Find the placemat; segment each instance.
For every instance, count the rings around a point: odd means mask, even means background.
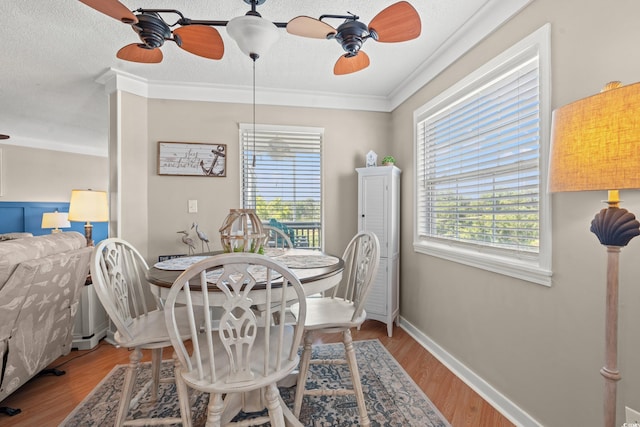
[[[248,267],[248,271],[253,277],[256,282],[266,282],[266,277],[267,269],[265,266],[257,265],[252,265]],[[207,282],[211,283],[215,283],[220,277],[223,271],[219,269],[217,270],[210,271],[206,274]],[[280,278],[281,274],[277,272],[272,270],[272,280]],[[240,275],[238,273],[238,277],[231,276],[233,279],[238,280],[240,279]]]
[[[288,249],[280,248],[264,248],[264,255],[271,257],[278,257],[284,254],[287,250]]]
[[[276,258],[288,267],[294,269],[317,268],[332,266],[339,262],[339,258],[321,253],[297,254],[291,254],[281,249],[275,248],[266,248],[265,255]],[[175,258],[156,263],[154,267],[158,269],[176,271],[185,270],[192,265],[208,257],[209,256],[186,256],[188,257]]]
[[[339,262],[339,258],[333,256],[320,253],[300,254],[290,254],[286,253],[278,258],[278,260],[290,268],[296,269],[328,267],[336,264]]]
[[[174,271],[185,270],[192,265],[210,256],[188,256],[186,257],[175,258],[159,262],[153,265],[155,268],[163,270],[170,270]]]

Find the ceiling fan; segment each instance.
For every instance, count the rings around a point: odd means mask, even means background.
[[[234,35],[234,22],[246,17],[253,17],[248,25],[252,27],[268,25],[283,28],[288,24],[281,22],[272,22],[264,20],[256,10],[256,6],[262,4],[267,0],[242,0],[246,3],[251,5],[251,10],[243,17],[238,17],[229,21],[217,20],[195,20],[187,18],[178,10],[170,9],[139,9],[132,11],[117,0],[79,0],[79,1],[100,12],[131,26],[140,38],[141,43],[133,43],[125,46],[118,51],[116,56],[120,59],[134,62],[147,63],[158,63],[162,61],[163,55],[160,49],[166,41],[173,41],[183,50],[202,57],[215,60],[222,59],[224,52],[224,42],[215,26],[227,26],[227,30],[244,51],[238,38],[251,36],[236,30]],[[251,41],[258,44],[264,44],[266,40],[260,40],[258,36],[265,37],[266,32],[261,32]],[[167,15],[178,16],[175,22],[169,23],[165,17]],[[256,52],[250,52],[246,52],[254,60],[260,55]],[[175,25],[179,27],[172,30]]]
[[[299,36],[324,39],[335,39],[347,53],[339,58],[334,67],[334,74],[339,75],[347,74],[359,71],[369,66],[370,62],[368,55],[361,48],[364,42],[370,38],[379,42],[393,43],[407,41],[417,38],[421,32],[421,20],[415,8],[405,1],[400,1],[384,9],[375,16],[368,26],[358,21],[359,17],[347,11],[348,15],[323,15],[318,19],[306,16],[299,16],[289,21],[286,26],[287,32]],[[322,20],[326,18],[345,19],[336,29]]]

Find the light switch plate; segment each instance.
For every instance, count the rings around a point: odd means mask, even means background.
[[[197,200],[189,200],[188,203],[188,213],[197,213],[198,208],[197,207]]]

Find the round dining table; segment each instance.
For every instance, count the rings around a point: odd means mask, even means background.
[[[344,262],[342,258],[316,250],[295,248],[291,249],[271,248],[265,248],[265,255],[285,265],[292,270],[302,283],[304,291],[307,296],[320,293],[334,287],[340,282],[344,268]],[[182,272],[191,265],[205,258],[224,253],[219,251],[172,259],[156,263],[146,272],[146,280],[153,285],[153,291],[162,301],[166,298],[173,283]],[[211,295],[215,298],[215,293],[220,291],[212,287]],[[259,292],[255,297],[259,298]]]

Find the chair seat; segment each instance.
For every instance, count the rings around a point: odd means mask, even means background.
[[[354,313],[356,308],[354,304],[341,298],[307,298],[306,302],[307,310],[305,324],[305,330],[319,330],[339,328],[350,328],[358,326],[363,323],[366,318],[366,312],[363,310],[361,315],[357,319],[352,319]],[[290,309],[293,315],[297,318],[298,309],[298,305],[294,304]]]
[[[166,328],[165,318],[165,314],[164,310],[154,310],[133,320],[128,329],[133,335],[132,339],[129,339],[118,331],[114,335],[114,339],[119,346],[123,347],[139,347],[145,349],[159,348],[164,347],[171,346],[170,338]],[[176,309],[176,319],[178,319],[178,326],[183,340],[190,338],[189,324],[187,318],[187,312],[185,307],[180,307]],[[203,320],[201,315],[199,320]]]
[[[190,372],[182,370],[182,378],[190,385],[209,392],[216,393],[242,392],[256,389],[258,379],[261,384],[265,385],[276,382],[285,377],[296,368],[299,362],[298,356],[286,363],[294,336],[294,328],[286,325],[283,337],[284,346],[277,345],[278,333],[278,326],[272,326],[270,334],[270,348],[281,350],[281,359],[285,362],[279,370],[267,376],[255,375],[256,378],[238,379],[236,383],[231,380],[229,358],[216,357],[215,362],[216,375],[220,380],[214,382],[210,379],[199,379],[196,368]],[[265,333],[261,327],[257,332],[252,351],[251,372],[261,373],[264,369],[264,363],[265,352]],[[219,337],[218,331],[213,331],[213,342],[214,354],[225,354],[226,350]],[[201,349],[208,345],[206,338],[201,333],[198,339]],[[203,366],[208,366],[209,358],[205,356],[202,360]],[[271,355],[271,368],[274,369],[275,358]],[[203,350],[202,354],[207,354]]]

